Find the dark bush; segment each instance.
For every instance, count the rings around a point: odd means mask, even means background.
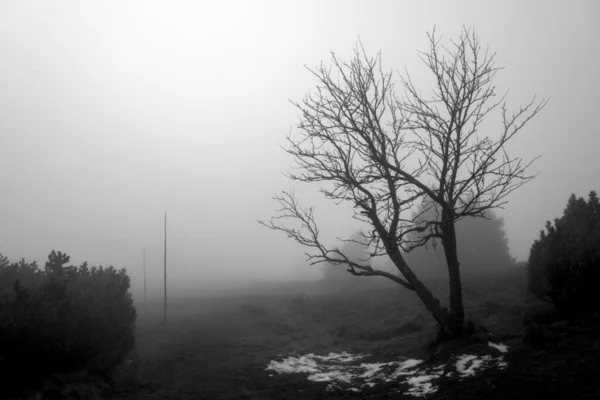
[[[546,232],[541,231],[539,239],[534,242],[531,248],[527,269],[529,290],[539,299],[553,304],[559,312],[572,319],[583,319],[596,316],[600,313],[600,292],[597,287],[600,282],[600,205],[596,192],[591,191],[587,202],[582,198],[577,199],[574,194],[570,197],[562,217],[555,219],[552,225],[549,220],[546,225]]]
[[[0,257],[0,357],[4,376],[13,375],[21,381],[24,373],[33,381],[55,373],[66,373],[80,370],[107,377],[121,364],[134,346],[136,312],[129,292],[130,282],[125,270],[118,271],[111,267],[88,268],[86,263],[78,267],[65,267],[70,258],[65,254],[52,251],[43,272],[34,263],[21,262],[9,264],[5,257]]]

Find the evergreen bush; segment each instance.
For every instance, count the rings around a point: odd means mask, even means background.
[[[26,374],[34,381],[50,374],[83,371],[109,378],[134,347],[136,313],[129,290],[130,280],[124,269],[118,271],[111,267],[88,267],[87,262],[78,267],[66,266],[70,257],[60,252],[51,251],[43,272],[34,263],[28,263],[22,260],[18,263],[9,263],[6,257],[0,256],[0,361],[4,376]]]
[[[600,315],[600,292],[597,287],[600,282],[600,205],[596,192],[591,190],[587,203],[582,197],[578,198],[573,194],[569,199],[562,217],[554,220],[554,224],[546,222],[546,232],[540,231],[540,237],[532,244],[527,268],[528,288],[535,296],[544,301],[552,303],[558,311],[571,319],[583,319]]]

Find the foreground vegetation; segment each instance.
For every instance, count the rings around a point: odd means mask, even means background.
[[[600,399],[600,389],[594,372],[600,355],[600,314],[595,287],[598,271],[600,211],[597,195],[592,191],[587,202],[572,196],[564,212],[533,245],[528,265],[487,269],[485,260],[471,261],[480,268],[465,269],[462,292],[468,321],[466,334],[449,341],[439,340],[439,328],[417,294],[390,284],[389,280],[327,273],[321,282],[265,284],[218,295],[170,298],[168,323],[164,324],[162,302],[133,305],[126,270],[67,266],[69,256],[52,251],[43,271],[34,263],[11,263],[0,254],[0,372],[7,382],[3,388],[3,399],[324,399],[333,398],[524,399],[546,397],[572,399]],[[439,274],[421,280],[441,302],[449,301],[448,278]]]
[[[266,369],[270,362],[292,355],[339,352],[371,354],[370,360],[383,362],[408,357],[420,358],[431,364],[461,353],[479,354],[486,338],[474,338],[428,349],[427,345],[435,333],[435,325],[415,295],[388,285],[357,292],[328,292],[325,287],[315,283],[276,285],[250,288],[244,293],[216,298],[171,299],[168,324],[162,327],[161,302],[139,308],[136,340],[139,359],[135,359],[128,374],[123,374],[116,399],[296,399],[361,398],[415,398],[401,393],[391,394],[399,385],[393,382],[378,385],[361,392],[327,390],[327,382],[307,381],[307,374],[276,374]],[[429,399],[488,399],[501,398],[522,399],[546,396],[571,399],[598,398],[600,391],[593,365],[600,355],[598,333],[592,326],[576,327],[553,319],[548,307],[527,294],[525,274],[523,267],[491,277],[465,276],[465,303],[468,314],[487,327],[495,340],[508,346],[505,369],[491,369],[461,380],[449,379],[439,381],[437,392],[425,397]],[[444,280],[428,282],[441,298],[448,296]]]
[[[130,282],[125,270],[117,270],[112,267],[89,267],[86,262],[79,266],[67,266],[70,258],[67,254],[51,251],[43,269],[39,268],[36,262],[11,262],[0,253],[0,375],[4,378],[3,398],[22,396],[42,385],[49,385],[44,381],[60,381],[43,391],[63,399],[71,393],[79,395],[84,392],[93,397],[100,393],[100,387],[109,388],[112,375],[123,363],[134,347],[136,313],[129,290]],[[76,385],[61,389],[61,381],[65,375],[76,381]]]

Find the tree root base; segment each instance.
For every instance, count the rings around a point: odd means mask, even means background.
[[[464,323],[462,328],[453,334],[449,334],[441,325],[438,325],[436,336],[432,341],[428,343],[427,348],[430,350],[449,342],[463,341],[474,342],[486,342],[490,339],[490,334],[487,328],[467,318]]]

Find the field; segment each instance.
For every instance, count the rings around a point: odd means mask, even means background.
[[[236,294],[224,294],[220,297],[170,298],[168,324],[162,325],[162,306],[160,302],[138,305],[137,342],[138,357],[134,357],[120,378],[121,392],[115,398],[127,400],[140,399],[350,399],[354,398],[393,399],[524,399],[549,397],[567,399],[600,398],[600,391],[594,367],[600,356],[597,332],[590,329],[576,329],[559,322],[543,330],[554,334],[530,332],[533,342],[529,347],[523,344],[523,317],[527,314],[538,314],[548,308],[526,294],[524,271],[514,270],[492,276],[464,277],[464,297],[468,316],[487,327],[491,335],[438,348],[433,352],[425,347],[435,331],[435,325],[414,294],[390,282],[359,290],[337,291],[318,283],[306,283],[254,286]],[[431,288],[446,301],[445,281],[428,281]],[[325,356],[345,355],[346,361],[327,360]],[[335,372],[334,367],[345,368],[342,372]],[[302,367],[304,372],[292,372]]]

